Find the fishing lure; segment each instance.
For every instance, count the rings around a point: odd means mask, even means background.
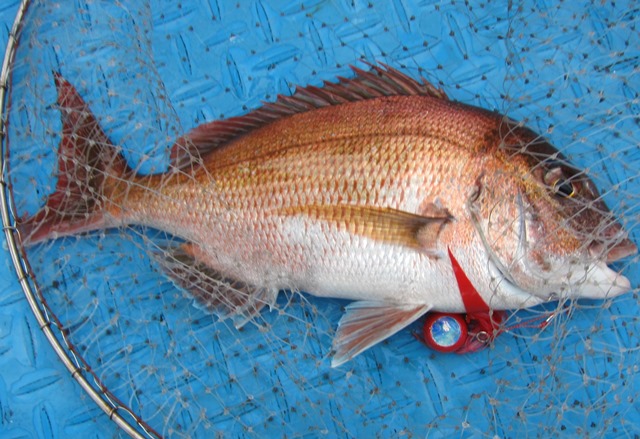
[[[422,335],[414,333],[415,337],[430,348],[439,352],[463,354],[481,350],[489,345],[497,336],[506,331],[526,326],[536,327],[542,329],[546,327],[556,315],[555,311],[542,317],[542,322],[538,324],[531,324],[535,319],[520,324],[506,327],[502,324],[506,321],[507,312],[491,310],[489,306],[482,298],[471,282],[449,248],[448,254],[463,302],[465,306],[466,313],[429,313],[424,321]]]

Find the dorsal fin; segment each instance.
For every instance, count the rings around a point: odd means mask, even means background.
[[[430,96],[441,99],[448,99],[445,93],[422,78],[418,81],[385,64],[379,66],[366,63],[372,68],[366,71],[354,66],[350,66],[355,74],[353,78],[338,77],[339,82],[335,83],[325,81],[323,87],[311,86],[296,89],[295,93],[290,96],[279,95],[275,102],[265,103],[262,107],[242,116],[200,125],[176,141],[171,150],[171,164],[174,168],[181,169],[200,162],[201,158],[239,136],[284,117],[324,107],[386,96],[411,95]]]

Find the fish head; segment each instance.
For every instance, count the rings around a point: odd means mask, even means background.
[[[498,201],[499,190],[490,190],[486,196],[475,195],[477,201],[486,205],[476,207],[476,222],[494,272],[499,273],[503,281],[519,291],[525,291],[543,300],[566,298],[588,298],[597,299],[616,296],[631,290],[629,279],[607,266],[612,263],[637,253],[637,247],[629,238],[628,233],[608,208],[594,183],[584,171],[576,168],[552,145],[529,129],[505,118],[502,122],[498,150],[503,162],[503,181],[498,183],[508,194]],[[492,176],[484,176],[485,185],[490,184]]]

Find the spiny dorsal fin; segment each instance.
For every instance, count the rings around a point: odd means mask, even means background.
[[[352,65],[351,68],[356,76],[352,78],[338,77],[339,82],[335,83],[325,81],[323,87],[311,86],[297,88],[292,96],[279,95],[275,102],[265,104],[260,108],[245,115],[201,125],[176,141],[171,151],[171,164],[174,168],[181,169],[200,162],[201,158],[239,136],[284,117],[324,107],[386,96],[411,95],[431,96],[440,99],[448,99],[445,93],[424,80],[418,81],[387,65],[372,65],[367,63],[371,68],[368,72]]]

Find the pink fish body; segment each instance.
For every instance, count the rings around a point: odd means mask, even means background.
[[[59,184],[42,209],[20,226],[24,244],[103,228],[142,224],[181,237],[186,243],[157,255],[162,268],[178,285],[189,290],[201,304],[241,326],[267,305],[272,305],[281,289],[353,300],[339,324],[334,344],[336,366],[413,322],[428,311],[466,312],[448,252],[452,253],[485,303],[495,310],[527,308],[557,297],[609,298],[630,290],[629,280],[607,267],[607,263],[635,253],[636,248],[601,200],[592,182],[581,172],[571,167],[557,150],[529,130],[500,115],[451,101],[429,84],[418,82],[391,68],[373,67],[369,73],[355,68],[356,78],[320,88],[308,87],[242,117],[202,125],[176,141],[169,172],[150,176],[136,176],[109,140],[73,86],[57,75],[56,79],[63,122],[63,140],[59,149]]]

